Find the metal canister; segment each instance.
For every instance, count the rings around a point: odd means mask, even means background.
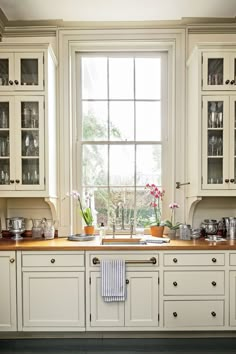
[[[188,224],[182,224],[179,226],[180,234],[180,239],[183,240],[190,240],[191,238],[191,226]]]
[[[230,217],[229,224],[229,236],[228,238],[233,240],[236,239],[236,218],[234,217]]]

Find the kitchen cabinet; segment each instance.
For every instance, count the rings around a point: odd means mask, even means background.
[[[23,45],[0,43],[0,90],[1,94],[0,101],[0,185],[1,197],[40,197],[51,198],[51,203],[57,195],[57,188],[56,121],[56,60],[50,45],[38,44],[33,45],[27,44]]]
[[[130,260],[135,263],[127,263],[126,268],[126,288],[127,296],[125,302],[104,302],[101,293],[101,276],[98,265],[91,264],[89,275],[89,279],[88,290],[89,294],[87,308],[87,330],[137,330],[149,329],[152,330],[158,328],[159,324],[159,287],[158,282],[159,274],[157,264],[139,264],[139,261],[149,260],[153,255],[145,253],[132,253],[126,254],[114,254],[112,255],[98,254],[89,255],[90,259],[97,257],[101,260],[108,257],[121,258]]]
[[[236,154],[235,147],[236,133],[235,135],[236,101],[236,96],[233,91],[236,89],[235,81],[236,59],[236,52],[229,45],[221,46],[221,50],[215,45],[200,45],[195,48],[188,61],[187,66],[187,78],[188,82],[187,99],[187,180],[189,184],[186,188],[188,200],[189,215],[193,215],[192,205],[196,202],[196,198],[215,196],[236,196],[236,190],[235,186],[236,176],[235,160]],[[192,224],[192,220],[188,218],[188,222]]]
[[[202,188],[205,189],[235,189],[236,177],[236,143],[236,96],[225,96],[202,96],[203,103],[202,124],[203,128],[202,141],[203,163]]]
[[[205,51],[202,55],[202,89],[211,91],[216,90],[229,90],[231,91],[236,90],[236,54],[233,50],[232,52],[227,50],[223,50],[214,52],[210,51]]]
[[[27,91],[44,90],[44,54],[41,52],[33,52],[23,51],[23,47],[19,52],[8,52],[8,50],[5,46],[0,53],[0,91]]]
[[[1,96],[0,99],[0,190],[44,190],[44,180],[45,176],[44,171],[44,96],[18,96],[14,97],[8,96]]]
[[[224,267],[225,261],[223,253],[174,253],[164,254],[164,264],[163,281],[164,285],[163,292],[163,326],[167,329],[190,329],[207,328],[209,327],[214,328],[223,327],[225,324],[225,271]]]
[[[0,331],[16,331],[17,328],[16,303],[16,258],[15,251],[0,251],[0,282],[1,286],[0,297]]]
[[[22,331],[85,331],[85,298],[84,275],[84,252],[53,252],[49,251],[41,252],[22,252]]]

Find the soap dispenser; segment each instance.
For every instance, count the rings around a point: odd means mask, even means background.
[[[105,227],[103,222],[102,222],[99,230],[99,234],[101,238],[104,238],[106,234],[106,232]]]

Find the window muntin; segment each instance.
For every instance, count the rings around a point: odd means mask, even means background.
[[[150,213],[149,200],[144,189],[146,183],[154,183],[161,187],[163,176],[163,154],[167,144],[163,144],[163,131],[166,125],[167,99],[167,53],[119,54],[80,53],[78,62],[80,66],[81,78],[79,113],[81,112],[78,125],[81,132],[80,151],[82,169],[77,170],[82,171],[81,188],[83,195],[90,193],[93,197],[93,206],[97,223],[104,222],[108,227],[114,218],[118,227],[122,229],[129,229],[130,219],[134,218],[136,224],[142,226]]]

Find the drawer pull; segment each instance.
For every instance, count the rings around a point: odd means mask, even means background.
[[[214,317],[216,317],[216,313],[213,311],[212,310],[211,315]]]
[[[177,258],[173,258],[173,262],[176,263],[178,262]]]
[[[14,257],[13,259],[12,257],[10,260],[10,263],[14,263],[15,261]]]
[[[175,287],[178,285],[176,281],[174,281],[173,284]]]
[[[51,262],[52,264],[55,263],[55,259],[51,259]]]
[[[216,258],[212,258],[212,262],[215,263],[217,262]]]
[[[214,281],[212,281],[212,285],[215,286],[216,286],[216,282]]]
[[[177,314],[177,312],[173,312],[173,316],[175,317],[179,316]]]

